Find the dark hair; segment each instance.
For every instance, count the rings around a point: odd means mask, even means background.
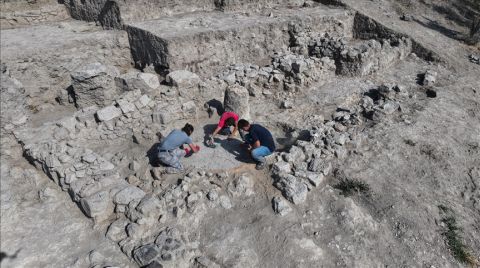
[[[233,117],[229,117],[231,118],[226,119],[225,124],[227,126],[234,126],[235,124],[235,119]]]
[[[245,127],[246,127],[251,124],[246,120],[244,119],[240,119],[238,122],[238,127],[242,129]]]
[[[194,129],[194,128],[191,124],[187,123],[186,123],[184,127],[182,128],[182,132],[183,131],[189,136],[193,133]]]

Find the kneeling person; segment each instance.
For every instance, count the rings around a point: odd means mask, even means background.
[[[238,123],[238,127],[244,131],[248,133],[245,138],[246,142],[250,145],[251,155],[253,159],[257,162],[256,169],[263,169],[266,165],[266,161],[265,156],[272,154],[275,150],[275,145],[274,140],[271,133],[264,127],[260,125],[256,124],[250,124],[246,119],[241,119]]]
[[[217,134],[228,135],[229,138],[234,138],[238,129],[238,123],[239,117],[236,113],[232,112],[224,112],[221,117],[216,128],[212,134],[207,142],[210,146],[214,146],[214,139]],[[233,131],[230,129],[233,125]]]
[[[187,123],[181,130],[175,130],[171,131],[167,137],[162,141],[158,149],[158,158],[160,162],[167,166],[167,173],[176,173],[181,172],[185,169],[180,161],[181,157],[183,157],[192,153],[198,152],[200,148],[198,145],[193,144],[192,140],[190,137],[194,130],[193,126]],[[179,148],[185,144],[189,145],[184,149]]]

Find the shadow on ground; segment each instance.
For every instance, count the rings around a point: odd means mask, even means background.
[[[158,146],[161,144],[159,143],[155,143],[147,152],[146,154],[149,159],[149,164],[152,166],[159,166],[158,157],[157,159],[158,150]]]
[[[462,33],[455,30],[450,29],[442,25],[436,21],[423,17],[428,21],[424,22],[417,19],[414,19],[414,21],[423,26],[438,32],[450,38],[457,40],[461,40],[463,37],[462,38]]]
[[[243,145],[243,141],[236,139],[230,139],[223,135],[217,135],[214,142],[220,145],[216,147],[215,150],[222,150],[222,149],[235,156],[235,160],[245,163],[254,163],[254,162],[245,146]],[[204,145],[210,135],[215,129],[217,125],[215,124],[208,124],[204,126],[204,134],[205,132],[204,141]]]

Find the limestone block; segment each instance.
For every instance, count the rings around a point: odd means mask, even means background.
[[[197,108],[194,101],[190,101],[185,103],[182,105],[182,110],[184,113],[185,117],[190,118],[196,118],[197,116]]]
[[[158,198],[154,196],[145,196],[141,201],[137,207],[136,209],[144,215],[147,216],[156,215],[160,215],[161,213],[160,208],[161,210],[162,206]]]
[[[124,189],[120,191],[115,195],[114,200],[115,204],[127,205],[128,204],[133,200],[138,200],[142,199],[145,195],[145,192],[140,189],[140,188],[133,186],[129,186]]]
[[[301,180],[292,175],[288,174],[280,174],[279,179],[275,182],[274,186],[281,191],[285,198],[289,201],[295,204],[299,204],[305,202],[306,200],[308,189],[307,185]]]
[[[126,227],[129,222],[127,219],[119,219],[115,221],[108,227],[108,229],[106,235],[106,237],[115,242],[117,242],[127,237],[126,231]]]
[[[283,216],[287,214],[292,211],[292,209],[287,202],[283,198],[279,197],[274,197],[272,200],[272,206],[275,213],[281,215],[279,216]]]
[[[432,86],[436,81],[437,72],[431,70],[427,70],[425,74],[424,73],[424,78],[422,84],[425,86]]]
[[[100,121],[108,121],[122,115],[122,110],[114,106],[108,106],[96,112],[97,119]]]
[[[117,94],[114,78],[120,73],[114,66],[107,66],[97,62],[95,62],[81,67],[71,74],[73,91],[75,96],[76,104],[80,107],[86,107],[94,105],[104,106],[110,104],[114,99]]]
[[[86,215],[93,218],[100,219],[104,219],[108,217],[113,211],[113,207],[110,200],[109,196],[108,191],[102,191],[96,193],[92,195],[81,199],[81,206]]]
[[[147,265],[151,262],[156,259],[159,254],[159,250],[157,246],[155,244],[151,243],[152,244],[148,244],[144,245],[133,251],[133,257],[137,263],[141,266]]]
[[[285,161],[289,163],[297,163],[301,162],[305,160],[305,155],[300,147],[296,146],[292,146],[292,147],[289,152],[289,153],[284,156]]]
[[[132,103],[125,100],[118,100],[117,103],[119,107],[124,114],[135,111],[135,105]]]
[[[249,91],[246,88],[239,85],[232,85],[227,88],[225,92],[224,103],[224,107],[225,111],[231,111],[237,113],[241,118],[246,119],[250,119],[249,95]]]
[[[167,83],[172,86],[186,88],[190,88],[196,86],[200,83],[200,79],[198,75],[189,71],[185,70],[178,70],[169,73],[166,78]]]
[[[284,173],[290,173],[291,171],[291,167],[290,163],[283,161],[279,161],[275,163],[272,168],[273,172],[277,174]]]
[[[143,93],[152,93],[160,86],[160,82],[157,75],[149,73],[143,73],[136,70],[132,70],[120,76],[115,78],[116,86],[122,91],[128,91],[139,90]]]
[[[314,172],[321,172],[325,175],[328,175],[332,168],[332,167],[331,163],[323,159],[315,158],[310,161],[308,166],[308,170]]]
[[[313,186],[317,187],[322,184],[325,180],[325,175],[322,173],[311,172],[305,171],[295,171],[295,176],[307,179]]]

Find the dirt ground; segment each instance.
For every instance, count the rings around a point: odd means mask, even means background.
[[[69,72],[96,55],[95,38],[109,41],[97,48],[103,52],[93,59],[107,61],[121,69],[132,63],[125,53],[125,37],[122,31],[103,32],[95,25],[79,22],[62,22],[63,27],[52,31],[53,38],[77,37],[77,29],[88,39],[79,38],[81,57],[70,57],[78,50],[68,42],[68,54],[60,56],[61,68],[55,69],[48,55],[40,57],[51,65],[35,73],[36,65],[18,55],[15,42],[29,43],[15,34],[15,29],[2,30],[2,59],[12,71],[11,76],[28,85],[25,92],[16,91],[2,77],[2,118],[9,118],[20,110],[19,99],[43,108],[39,112],[27,105],[21,112],[30,113],[24,124],[2,123],[1,160],[1,267],[146,267],[134,252],[144,246],[157,243],[158,237],[166,233],[182,245],[170,251],[163,251],[156,259],[165,267],[480,267],[480,81],[480,65],[469,60],[469,55],[480,55],[480,46],[467,46],[460,38],[468,29],[456,1],[437,2],[341,0],[348,10],[361,13],[399,34],[405,35],[440,57],[435,61],[425,60],[412,53],[387,68],[362,76],[343,76],[331,74],[289,92],[273,83],[260,94],[249,97],[250,114],[254,121],[271,129],[279,150],[268,159],[269,165],[265,170],[255,170],[255,164],[242,147],[240,138],[231,140],[219,136],[217,148],[207,148],[203,143],[218,121],[218,114],[208,117],[202,103],[197,104],[194,118],[183,118],[161,128],[164,135],[188,121],[196,128],[191,139],[202,146],[201,151],[183,160],[188,173],[154,178],[154,166],[147,160],[158,141],[153,139],[139,142],[129,138],[97,143],[71,139],[70,143],[78,143],[113,163],[123,183],[133,184],[130,176],[136,172],[136,188],[161,201],[154,223],[143,225],[136,209],[129,210],[133,203],[116,206],[109,218],[100,222],[87,217],[81,202],[77,202],[73,190],[62,190],[59,182],[46,176],[46,165],[35,168],[26,146],[28,140],[14,133],[17,129],[37,131],[50,126],[66,115],[70,116],[77,109],[65,99],[55,100],[38,92],[34,80],[47,84],[43,71],[48,70],[54,81],[63,81],[43,90],[54,95],[69,84]],[[331,164],[331,170],[318,185],[308,184],[308,194],[302,203],[289,202],[287,195],[279,189],[275,164],[286,159],[300,142],[313,142],[301,136],[315,131],[315,116],[339,129],[338,111],[356,111],[364,97],[375,93],[383,84],[393,84],[402,88],[395,97],[399,104],[394,112],[373,118],[359,111],[361,123],[342,131],[350,134],[350,141],[326,157],[324,148],[314,148],[319,158]],[[123,226],[124,240],[112,241],[106,234],[112,223],[128,219],[129,225]],[[283,217],[272,209],[273,198],[282,198],[291,210]],[[436,72],[436,82],[429,86],[422,85],[423,76],[428,70]],[[38,42],[26,58],[37,58],[35,51],[51,51]],[[288,164],[298,170],[300,165],[310,165],[307,160],[300,164],[295,158]],[[214,89],[216,100],[224,100],[220,90]],[[412,21],[400,20],[403,14],[413,15]],[[131,229],[135,227],[145,228],[139,236]],[[138,170],[147,171],[147,179],[142,179]],[[289,108],[284,107],[286,98],[293,102]],[[21,26],[22,37],[30,28]],[[132,167],[135,161],[147,166]],[[189,101],[188,97],[180,96],[181,101]],[[42,32],[52,26],[41,26]],[[30,135],[40,137],[43,133]]]

